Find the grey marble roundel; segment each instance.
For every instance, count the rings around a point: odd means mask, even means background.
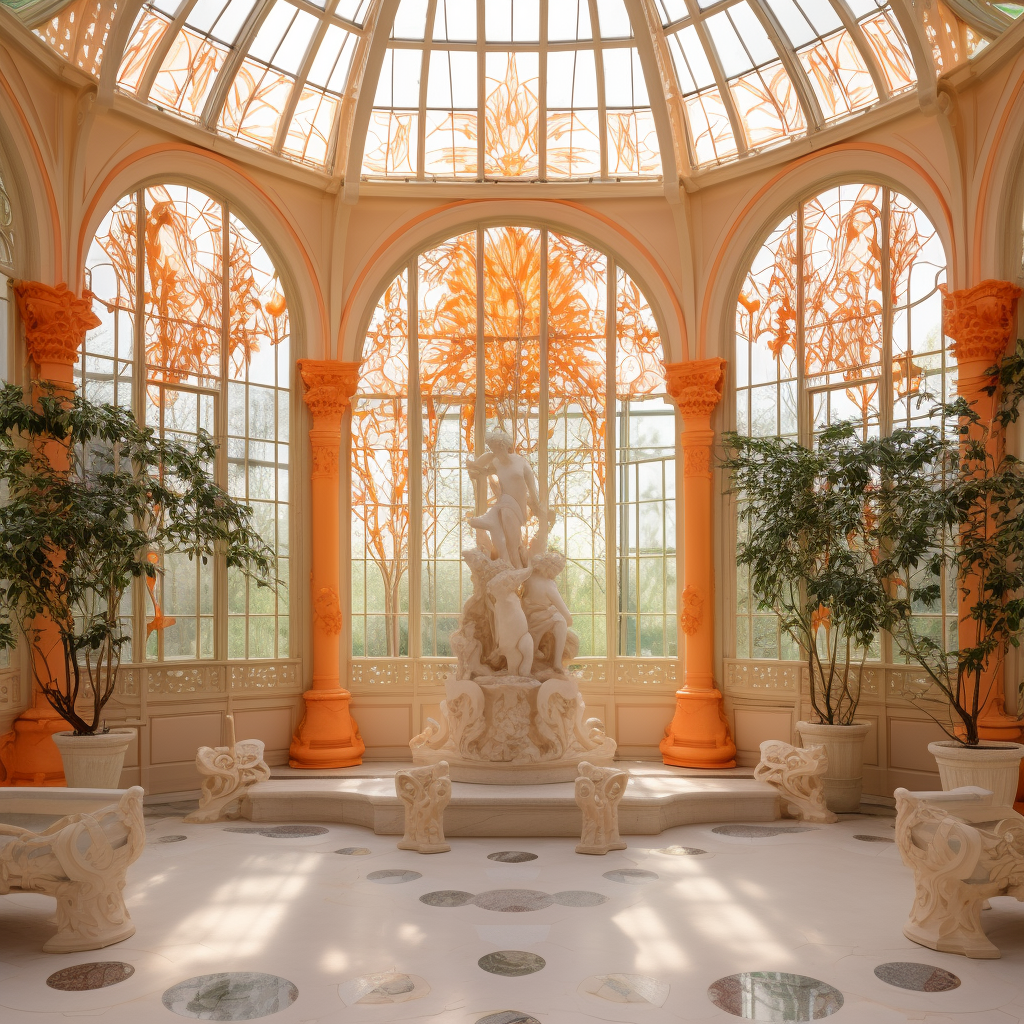
[[[352,856],[359,856],[368,855],[372,852],[370,849],[361,847],[346,847],[333,851],[337,854]]]
[[[252,972],[233,972],[194,977],[180,983],[165,991],[162,997],[163,1006],[180,1016],[215,1021],[235,1021],[256,1019],[272,1015],[291,1005],[298,998],[298,989],[292,982],[278,976]]]
[[[853,838],[862,842],[875,843],[881,843],[892,844],[896,841],[891,837],[887,837],[864,834],[857,834],[853,836]]]
[[[926,992],[941,992],[953,990],[961,985],[960,978],[950,972],[932,965],[914,962],[891,962],[881,964],[874,969],[875,976],[887,984],[907,990]]]
[[[513,950],[505,950],[487,954],[478,960],[478,966],[486,972],[507,977],[516,977],[525,976],[542,970],[546,965],[546,961],[541,957],[530,952]]]
[[[327,834],[330,830],[324,826],[306,825],[281,825],[261,830],[261,835],[271,838],[281,838],[312,837]]]
[[[153,842],[154,845],[159,844],[168,844],[187,840],[187,836],[183,835],[168,835],[155,839]]]
[[[830,1016],[842,1008],[844,1001],[841,992],[824,982],[809,977],[779,972],[752,972],[726,976],[713,983],[708,990],[709,999],[721,1009],[735,1016],[757,1021],[774,1022],[806,1022]]]
[[[120,962],[93,962],[68,967],[58,971],[48,977],[46,983],[49,987],[62,991],[86,991],[108,987],[124,981],[133,975],[135,970],[131,964]]]
[[[489,1014],[476,1020],[476,1024],[541,1024],[536,1018],[528,1014],[513,1010],[505,1010]]]
[[[554,897],[544,892],[522,889],[489,890],[474,896],[472,900],[473,904],[485,910],[507,913],[529,912],[544,909],[552,905],[555,901]]]
[[[768,838],[783,834],[800,833],[817,829],[798,826],[729,825],[724,825],[711,829],[713,833],[732,837],[751,838]]]
[[[652,852],[675,856],[688,856],[705,855],[706,851],[702,849],[675,845],[670,847],[658,849]]]
[[[368,880],[381,884],[397,884],[411,881],[422,877],[422,873],[407,869],[384,869],[371,872],[366,876]]]
[[[499,851],[487,855],[487,859],[494,861],[505,863],[521,863],[538,859],[538,855],[529,852],[521,851]]]
[[[421,902],[431,906],[440,907],[462,907],[474,901],[474,894],[467,892],[455,890],[442,890],[424,894],[419,898]]]
[[[616,882],[627,884],[638,885],[659,879],[658,873],[641,869],[622,868],[624,869],[615,869],[604,873],[603,877]]]
[[[554,903],[561,906],[572,907],[591,907],[600,905],[608,901],[609,897],[603,895],[599,893],[588,891],[563,891],[553,895]]]

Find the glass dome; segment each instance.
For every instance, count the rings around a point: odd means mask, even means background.
[[[793,139],[805,138],[912,93],[917,82],[972,59],[1024,14],[1024,3],[967,0],[634,0],[510,0],[287,0],[0,0],[65,59],[105,81],[129,104],[139,100],[205,130],[334,175],[380,181],[586,180],[632,182],[660,179],[665,166],[691,177]],[[113,38],[123,39],[117,54],[105,54]],[[131,30],[116,32],[118,19],[131,20]]]

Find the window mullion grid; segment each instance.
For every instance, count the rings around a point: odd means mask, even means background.
[[[484,331],[485,327],[485,282],[484,249],[486,233],[484,228],[479,227],[476,231],[476,379],[474,411],[474,439],[475,445],[474,458],[480,458],[484,450],[484,440],[486,432],[486,402],[485,398],[486,378]],[[478,478],[475,482],[475,515],[480,516],[486,511],[487,489],[487,482]],[[482,11],[482,0],[479,6]]]
[[[538,56],[538,101],[539,105],[538,128],[538,175],[541,180],[547,180],[547,77],[548,29],[548,8],[549,0],[540,0],[539,9],[540,23],[540,48]],[[546,393],[542,386],[541,395]],[[557,3],[566,0],[553,0]],[[542,431],[541,438],[546,436]],[[542,410],[544,406],[543,400],[541,404]]]
[[[539,391],[540,397],[538,413],[539,420],[538,469],[541,504],[545,510],[548,505],[549,486],[548,475],[548,447],[545,442],[548,437],[549,394],[548,335],[548,311],[549,307],[548,294],[548,230],[542,227],[540,235],[541,257],[540,265],[541,279],[540,285],[539,366]]]
[[[485,177],[486,87],[485,52],[485,27],[486,21],[485,0],[477,0],[477,38],[476,42],[477,62],[477,91],[478,97],[477,146],[477,181],[483,181]],[[479,245],[482,236],[478,233],[478,296],[482,296],[482,249]],[[481,378],[480,366],[481,352],[478,356],[478,384]],[[481,330],[478,334],[478,348],[482,343],[483,335]],[[478,304],[478,324],[483,322]],[[478,387],[478,402],[482,394],[482,388]],[[478,455],[483,450],[481,445],[478,449]]]
[[[422,567],[425,556],[423,540],[424,518],[422,478],[422,431],[418,339],[418,258],[414,258],[408,267],[408,350],[409,358],[407,396],[407,431],[409,454],[409,497],[410,517],[408,553],[409,605],[408,619],[409,657],[418,659],[422,654]],[[435,622],[432,601],[431,626]]]
[[[611,256],[606,256],[606,314],[605,337],[606,376],[605,395],[605,492],[604,496],[605,512],[604,536],[606,645],[605,657],[610,667],[616,656],[623,653],[618,616],[619,604],[616,580],[618,567],[613,540],[617,534],[616,488],[615,484],[617,468],[616,448],[618,441],[616,425],[616,404],[617,268]],[[609,671],[608,678],[614,680],[614,672]]]
[[[605,77],[603,59],[603,48],[599,46],[596,36],[593,40],[593,50],[596,76],[598,111],[598,125],[600,164],[600,175],[603,180],[609,177],[608,156],[608,148],[607,107]],[[594,25],[599,25],[596,0],[589,0],[592,34]]]
[[[421,54],[421,66],[418,105],[416,178],[422,180],[425,176],[426,105],[427,91],[431,52],[433,47],[432,39],[437,0],[429,0],[427,7],[424,35],[424,42]]]
[[[163,37],[153,51],[140,82],[136,94],[140,100],[148,100],[149,95],[156,78],[171,47],[183,28],[186,18],[196,4],[196,0],[190,0],[181,6],[176,14],[170,21]]]
[[[798,438],[807,447],[813,446],[813,395],[806,391],[805,356],[805,233],[804,217],[805,204],[801,203],[797,206],[796,221],[796,264],[794,271],[796,282],[796,351]],[[781,631],[780,629],[778,655],[781,660]],[[801,586],[800,600],[805,596]]]
[[[737,156],[742,157],[748,152],[748,146],[745,131],[732,97],[715,45],[706,28],[703,18],[696,16],[693,20],[693,26],[705,51],[724,105],[729,117],[737,149]]]
[[[871,77],[880,102],[889,99],[891,94],[871,47],[861,26],[853,17],[841,0],[831,0],[831,4],[850,36],[861,55]]]
[[[144,190],[139,190],[135,195],[136,209],[136,259],[135,278],[136,286],[134,299],[135,315],[133,319],[133,366],[131,402],[138,422],[145,425],[146,419],[145,315],[145,248],[146,240],[145,225],[146,211]],[[136,582],[133,592],[133,616],[135,624],[133,635],[133,661],[141,663],[146,660],[146,592],[145,577]],[[162,631],[157,630],[158,646],[162,641]]]
[[[891,210],[891,190],[884,186],[881,216],[881,233],[882,237],[881,254],[882,316],[881,366],[878,401],[880,436],[890,436],[894,425],[893,353],[892,348],[893,320],[890,238]],[[892,643],[890,634],[883,629],[880,633],[880,659],[887,664],[892,662]],[[909,379],[909,360],[905,379]]]
[[[284,108],[271,151],[277,155],[281,155],[306,80],[329,26],[328,20],[322,16],[311,38],[301,64],[295,76],[290,96]]]
[[[214,481],[226,490],[228,486],[228,414],[227,394],[230,333],[230,208],[226,202],[222,206],[222,244],[221,337],[219,365],[220,386],[213,391],[215,436],[218,446],[214,469]],[[213,562],[213,604],[214,658],[221,661],[227,659],[228,621],[228,585],[226,559],[220,550]],[[249,431],[247,408],[243,412],[245,442],[244,475],[248,500],[248,484]],[[249,582],[245,579],[245,658],[249,653]],[[201,654],[202,621],[201,595],[197,612],[197,655]],[[197,560],[197,573],[201,573],[201,560]],[[244,385],[247,407],[248,385]],[[201,396],[196,407],[201,408]]]

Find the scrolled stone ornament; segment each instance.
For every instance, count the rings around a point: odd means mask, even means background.
[[[248,787],[258,782],[268,781],[272,772],[264,760],[264,743],[256,738],[235,742],[233,718],[228,716],[231,738],[230,745],[212,748],[205,746],[199,748],[196,757],[196,769],[204,776],[199,808],[184,818],[187,823],[207,823],[223,820],[235,820],[241,816],[241,805]]]
[[[443,824],[444,810],[451,798],[451,781],[447,762],[442,761],[429,766],[398,771],[395,775],[396,793],[405,806],[405,830],[403,838],[397,845],[399,849],[410,850],[423,854],[448,852],[452,848],[445,840]]]
[[[754,770],[754,778],[771,785],[779,791],[783,816],[814,823],[833,823],[838,820],[836,815],[827,808],[824,795],[823,777],[828,768],[828,758],[824,746],[816,744],[803,749],[781,741],[767,740],[760,744],[761,758]]]
[[[625,792],[629,777],[626,771],[613,768],[599,767],[584,761],[578,765],[579,774],[575,784],[575,799],[582,812],[582,822],[581,842],[574,848],[577,854],[604,855],[611,851],[626,849],[628,845],[621,840],[618,827],[618,806]]]

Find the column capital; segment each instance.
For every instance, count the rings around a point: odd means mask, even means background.
[[[984,360],[987,365],[994,365],[1001,360],[1015,334],[1017,301],[1022,293],[1021,289],[1009,282],[990,279],[970,288],[952,291],[941,285],[943,330],[947,337],[952,338],[951,352],[959,362]]]
[[[340,421],[358,387],[360,363],[331,360],[300,359],[297,364],[305,387],[304,399],[315,420]]]
[[[53,286],[34,281],[16,280],[13,284],[17,307],[25,328],[26,344],[29,356],[40,367],[46,364],[73,366],[79,358],[79,350],[88,329],[98,327],[102,322],[92,311],[92,293],[86,290],[80,298],[63,283]]]
[[[684,419],[697,417],[708,419],[721,399],[724,389],[726,360],[717,357],[708,359],[664,364],[667,392],[678,408]]]

